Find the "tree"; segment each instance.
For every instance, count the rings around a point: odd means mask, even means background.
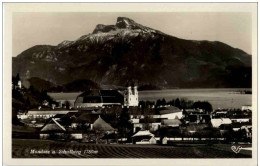
[[[166,100],[163,98],[161,101],[161,105],[165,106],[166,104]]]
[[[187,108],[187,103],[185,99],[181,99],[180,102],[180,107],[183,109]]]
[[[201,102],[199,101],[197,102],[195,102],[192,107],[192,108],[197,109],[201,109],[205,110],[205,112],[209,113],[213,111],[212,105],[208,102],[206,101]]]
[[[31,103],[29,98],[27,97],[25,104],[26,110],[32,109],[31,108]]]
[[[144,106],[145,108],[145,103],[142,99],[142,101],[139,101],[139,107],[143,108]]]
[[[14,77],[12,77],[12,82],[14,85],[18,85],[18,82],[20,79],[19,73],[16,73],[18,74]]]
[[[126,134],[131,130],[132,126],[132,124],[130,122],[130,116],[128,112],[128,110],[125,106],[122,110],[122,111],[119,117],[118,124],[119,133],[122,134],[123,137],[126,137]]]
[[[17,117],[17,115],[18,111],[16,107],[12,107],[12,124],[15,125],[23,125],[25,124],[21,123]]]
[[[70,109],[71,105],[69,102],[69,100],[68,102],[66,99],[65,104],[66,109]]]
[[[181,108],[180,107],[180,101],[178,97],[175,101],[175,107]]]
[[[161,100],[159,98],[156,102],[156,107],[159,107],[161,104]]]
[[[171,100],[168,102],[166,103],[172,106],[176,105],[175,104],[175,100],[173,100],[175,99]]]

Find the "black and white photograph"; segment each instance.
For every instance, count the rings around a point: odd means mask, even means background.
[[[135,11],[131,12],[101,11],[97,9],[85,12],[79,11],[56,12],[52,10],[47,12],[27,12],[17,11],[11,13],[11,54],[5,55],[11,59],[9,81],[11,108],[4,110],[4,117],[6,112],[10,112],[11,146],[11,159],[62,159],[66,158],[99,159],[187,159],[252,159],[254,148],[258,142],[252,140],[257,137],[256,127],[257,109],[255,101],[256,90],[253,60],[257,55],[255,51],[254,28],[256,20],[252,12],[198,11],[147,12]],[[121,3],[122,9],[127,8],[127,4]],[[257,4],[250,4],[253,10]]]

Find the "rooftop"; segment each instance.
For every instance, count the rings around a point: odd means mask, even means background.
[[[159,108],[159,111],[161,115],[166,114],[174,113],[181,112],[182,112],[179,108],[172,106],[168,106],[170,107],[165,107]]]
[[[139,131],[131,137],[145,136],[153,136],[155,135],[149,132],[151,131],[147,130],[141,130]]]
[[[123,103],[124,99],[123,95],[120,92],[116,90],[89,90],[84,92],[78,96],[75,102],[78,103]]]

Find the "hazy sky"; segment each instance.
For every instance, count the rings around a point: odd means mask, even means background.
[[[13,13],[13,51],[12,55],[16,56],[25,50],[35,45],[56,45],[65,40],[75,40],[84,35],[92,32],[97,24],[114,25],[116,22],[117,17],[128,17],[132,19],[136,22],[154,29],[159,30],[167,34],[180,38],[194,40],[199,40],[220,41],[230,45],[230,46],[241,49],[250,54],[251,54],[252,37],[251,34],[252,25],[250,13],[173,13],[175,12],[167,13],[72,13],[74,12],[66,13],[49,13]]]

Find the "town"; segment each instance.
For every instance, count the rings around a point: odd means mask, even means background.
[[[13,92],[13,98],[18,98],[29,93],[37,93],[38,99],[38,104],[32,104],[29,97],[21,100],[24,104],[13,99],[13,110],[16,105],[19,106],[13,117],[13,122],[34,130],[31,134],[21,134],[24,132],[13,132],[13,138],[30,138],[48,140],[74,141],[83,143],[106,144],[149,144],[172,145],[188,143],[198,144],[199,143],[209,144],[220,143],[243,143],[252,144],[252,106],[246,105],[239,109],[219,109],[213,110],[211,104],[205,101],[192,102],[178,99],[174,99],[168,102],[163,99],[156,102],[143,101],[139,101],[137,86],[133,83],[126,86],[124,90],[103,90],[89,89],[77,96],[74,103],[58,101],[55,101],[49,97],[45,91],[41,92],[37,92],[31,87],[28,89],[24,88],[19,78],[14,78],[12,86]]]

